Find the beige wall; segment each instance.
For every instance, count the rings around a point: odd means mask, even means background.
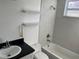
[[[65,1],[66,0],[58,0],[58,4],[57,2],[58,6],[57,4],[57,10],[55,22],[54,36],[53,42],[54,42],[60,45],[73,51],[77,53],[79,53],[79,18],[69,17],[67,17],[63,16],[64,9]]]

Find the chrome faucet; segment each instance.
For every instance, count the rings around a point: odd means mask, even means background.
[[[2,47],[4,48],[10,47],[9,41],[6,40],[5,46]]]
[[[10,47],[9,41],[6,40],[6,46],[4,47]]]
[[[50,34],[47,34],[46,38],[48,39],[46,39],[48,48],[50,45],[51,42],[52,44],[52,40],[49,38],[51,37]]]

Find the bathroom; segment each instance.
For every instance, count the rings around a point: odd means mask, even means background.
[[[8,55],[9,56],[11,56],[9,57],[8,57],[5,55],[3,57],[0,55],[0,58],[1,59],[79,59],[79,19],[78,12],[71,15],[69,14],[67,14],[66,7],[67,3],[69,0],[4,0],[0,0],[0,48],[1,46],[1,45],[5,43],[9,46],[11,42],[15,42],[16,41],[19,46],[18,42],[19,40],[19,43],[23,43],[21,41],[25,40],[24,41],[24,45],[20,44],[21,45],[21,49],[19,48],[17,48],[17,46],[11,48],[15,48],[15,47],[21,51],[22,51],[22,46],[23,48],[24,49],[32,51],[30,52],[29,52],[30,54],[29,55],[25,55],[20,53],[20,57],[18,56],[17,56],[14,58],[10,58],[12,56]],[[4,45],[2,49],[1,49],[0,54],[1,54],[1,53],[6,54],[7,53],[3,53],[4,49],[5,49],[8,50],[7,49],[7,47],[5,48],[4,48]],[[24,48],[27,44],[29,47],[29,49],[25,48]],[[37,51],[36,54],[34,51],[34,50]],[[39,50],[41,52],[41,56],[39,52]],[[71,1],[75,1],[75,0],[70,0]],[[79,2],[78,0],[76,0],[78,2]],[[31,53],[31,52],[33,52],[35,53]],[[77,11],[79,10],[78,8]],[[13,53],[12,51],[11,53]]]

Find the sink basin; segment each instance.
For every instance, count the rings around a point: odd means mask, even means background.
[[[21,47],[17,46],[10,46],[10,47],[3,49],[0,50],[0,59],[3,58],[4,59],[8,58],[6,59],[11,58],[19,54],[21,51],[22,50]]]

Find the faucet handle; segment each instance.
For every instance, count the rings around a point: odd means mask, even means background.
[[[50,34],[46,34],[48,35],[45,37],[50,38]]]

